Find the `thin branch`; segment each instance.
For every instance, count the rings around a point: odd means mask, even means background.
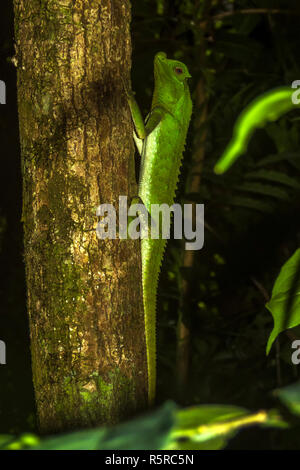
[[[268,302],[270,299],[270,297],[266,289],[256,278],[252,277],[250,277],[251,280],[254,284],[258,290],[262,295],[263,296],[265,301]]]
[[[290,15],[299,15],[300,11],[294,10],[273,9],[261,8],[257,8],[259,9],[252,8],[254,9],[246,9],[231,11],[221,13],[216,15],[211,18],[216,21],[217,20],[223,19],[223,18],[237,15],[258,14],[269,14]]]

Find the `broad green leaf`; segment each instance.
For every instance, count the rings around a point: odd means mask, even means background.
[[[109,428],[98,428],[90,430],[77,432],[56,437],[48,438],[41,442],[39,446],[34,448],[38,450],[106,450],[110,449],[115,450],[151,450],[160,449],[167,445],[169,439],[170,431],[174,424],[175,420],[174,412],[177,406],[172,402],[168,402],[156,411],[152,413],[132,421]]]
[[[178,411],[176,417],[176,429],[180,430],[187,430],[192,429],[196,426],[198,427],[200,426],[218,422],[225,421],[238,417],[243,416],[248,413],[244,408],[234,407],[235,406],[215,405],[201,405],[199,406],[195,406],[183,409]]]
[[[31,448],[37,445],[38,445],[39,441],[40,441],[39,437],[33,434],[26,433],[18,437],[6,435],[0,435],[0,450],[22,450]]]
[[[172,439],[167,449],[180,450],[217,450],[225,447],[230,439],[235,436],[241,428],[256,425],[282,426],[284,424],[277,415],[270,415],[265,411],[260,411],[251,415],[247,410],[237,407],[222,405],[202,405],[180,410],[177,413],[177,419],[176,424],[171,434]]]
[[[298,382],[293,384],[275,391],[274,394],[290,411],[292,413],[296,415],[300,415],[300,382]]]
[[[105,427],[87,430],[46,438],[37,445],[40,438],[30,434],[25,434],[17,438],[4,435],[0,437],[0,449],[18,450],[31,448],[35,450],[169,450],[211,450],[224,448],[229,440],[242,428],[257,424],[277,427],[285,424],[276,413],[262,411],[252,414],[241,408],[225,405],[210,405],[196,406],[185,409],[179,410],[173,402],[167,402],[157,410],[140,418],[109,428]]]
[[[270,335],[267,345],[267,354],[268,354],[274,341],[279,334],[286,329],[292,328],[300,324],[300,277],[299,273],[300,261],[300,248],[294,254],[283,266],[276,280],[272,292],[271,300],[266,304],[266,308],[271,312],[274,320],[274,327]],[[291,308],[287,311],[288,302]]]
[[[6,449],[8,445],[14,441],[15,441],[15,437],[10,435],[0,435],[0,450]]]
[[[188,439],[182,440],[178,440],[170,444],[167,450],[219,450],[223,449],[226,445],[229,439],[224,439],[224,437],[219,437],[215,438],[209,439],[203,442],[198,442],[194,440]],[[230,438],[234,437],[233,433]]]
[[[105,434],[105,428],[99,428],[97,429],[89,430],[60,435],[56,437],[52,437],[44,439],[38,446],[34,447],[34,450],[95,450],[99,449],[100,444]]]
[[[170,432],[175,422],[175,413],[176,407],[175,403],[168,401],[156,411],[132,421],[119,425],[114,428],[108,429],[106,434],[102,440],[100,448],[106,450],[110,449],[127,450],[149,450],[162,449],[168,444],[169,440]]]

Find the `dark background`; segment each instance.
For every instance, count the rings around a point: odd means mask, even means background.
[[[212,168],[230,139],[235,119],[248,102],[262,92],[300,79],[300,14],[298,1],[211,1],[206,16],[206,32],[203,31],[202,1],[150,0],[133,0],[132,7],[133,68],[132,73],[133,87],[145,116],[149,109],[153,84],[153,55],[160,50],[186,63],[193,77],[190,83],[193,99],[198,81],[204,79],[208,105],[207,134],[200,192],[193,195],[194,200],[205,204],[205,219],[207,224],[204,249],[197,253],[193,268],[182,270],[182,255],[180,243],[172,241],[168,244],[159,290],[158,322],[159,340],[158,363],[158,402],[172,398],[182,405],[205,403],[219,403],[243,406],[252,410],[278,406],[271,393],[276,388],[297,381],[298,368],[291,364],[291,338],[282,334],[267,358],[265,352],[266,343],[273,326],[272,317],[264,306],[281,266],[299,246],[300,174],[300,126],[298,113],[294,111],[256,133],[245,156],[224,176],[214,176]],[[17,433],[36,430],[34,400],[30,364],[29,335],[27,317],[21,217],[22,197],[21,168],[16,97],[16,71],[10,59],[14,54],[13,37],[13,1],[2,0],[0,20],[0,78],[7,84],[7,104],[0,106],[1,169],[0,180],[0,337],[7,344],[7,365],[0,367],[0,433]],[[188,280],[192,287],[192,294],[185,308],[185,320],[191,331],[189,375],[185,390],[179,397],[176,393],[175,380],[176,327],[182,296],[182,279]],[[300,448],[296,432],[250,429],[242,433],[230,443],[230,448]],[[177,200],[184,201],[189,191],[186,183],[192,167],[192,158],[198,144],[194,124],[201,110],[195,109],[189,134]],[[269,14],[227,15],[218,23],[214,17],[232,9],[270,8],[298,10],[299,14]],[[289,186],[281,182],[271,183],[256,175],[260,169],[276,171],[293,179],[295,184]],[[269,155],[281,155],[276,161],[264,162]],[[250,182],[260,183],[260,190],[249,187]],[[275,188],[271,197],[267,190],[268,184]],[[204,47],[205,62],[200,59]]]

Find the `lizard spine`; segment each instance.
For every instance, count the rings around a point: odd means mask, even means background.
[[[170,206],[174,203],[175,193],[178,180],[184,147],[192,110],[192,103],[187,82],[190,75],[186,66],[182,62],[168,59],[165,53],[161,52],[155,55],[154,64],[154,72],[155,84],[151,108],[144,127],[141,128],[141,117],[133,97],[129,95],[129,102],[136,131],[135,140],[141,155],[141,164],[138,195],[150,215],[152,203],[160,205],[164,203]],[[157,239],[151,239],[148,232],[148,237],[141,240],[143,298],[145,321],[145,330],[147,354],[148,384],[148,398],[150,406],[154,402],[156,387],[156,304],[158,280],[166,242],[161,236]]]

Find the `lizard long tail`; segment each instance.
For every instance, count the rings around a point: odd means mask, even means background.
[[[144,301],[145,325],[146,338],[147,360],[148,382],[148,402],[151,407],[154,403],[156,391],[156,288],[152,285],[150,288],[149,284],[149,280],[145,280],[143,283]]]
[[[145,331],[146,339],[147,359],[148,381],[148,399],[150,407],[154,403],[156,391],[156,304],[158,280],[166,240],[161,239],[157,240],[146,239],[142,241],[143,292],[143,297],[145,321]]]

